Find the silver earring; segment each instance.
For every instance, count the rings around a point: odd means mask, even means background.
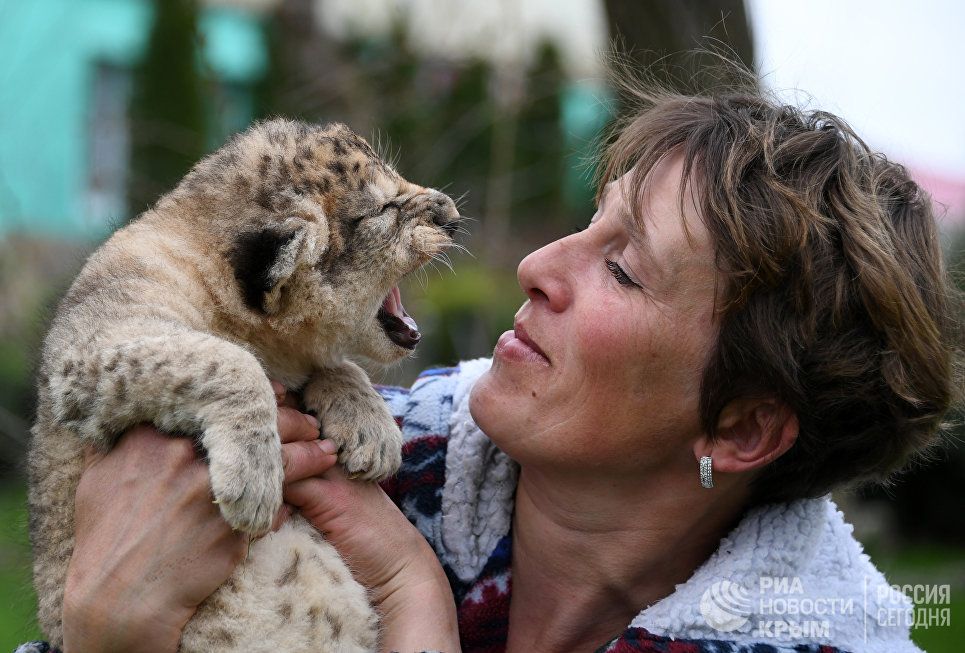
[[[712,472],[712,458],[709,456],[701,456],[699,463],[700,484],[705,488],[713,488],[714,486]]]

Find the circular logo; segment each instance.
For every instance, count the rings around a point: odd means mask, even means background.
[[[749,592],[739,584],[726,580],[715,583],[703,593],[700,603],[700,612],[708,624],[713,628],[722,632],[729,632],[741,627],[747,622],[752,610],[752,603]]]

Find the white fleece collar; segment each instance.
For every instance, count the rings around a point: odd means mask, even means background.
[[[512,519],[514,496],[518,475],[518,465],[496,447],[474,422],[469,411],[469,392],[475,382],[491,365],[490,359],[475,359],[461,364],[453,396],[453,410],[450,420],[450,434],[447,447],[445,483],[442,496],[442,519],[441,532],[445,558],[460,579],[466,583],[479,575],[499,541],[509,533]]]
[[[890,587],[851,534],[853,529],[828,497],[759,507],[749,512],[710,558],[668,596],[640,612],[630,625],[672,638],[728,640],[743,644],[762,643],[784,645],[826,643],[854,653],[921,653],[908,637],[909,599]],[[473,421],[469,412],[469,392],[478,377],[491,367],[489,358],[461,363],[454,394],[442,502],[442,555],[461,580],[468,582],[478,577],[500,539],[509,533],[519,466],[493,444]]]
[[[853,530],[829,497],[764,506],[750,511],[730,534],[723,538],[717,551],[669,596],[642,611],[631,624],[659,635],[697,639],[723,639],[747,644],[759,642],[788,645],[821,642],[855,653],[911,653],[920,651],[909,639],[908,622],[911,604],[908,598],[890,587],[851,534]]]

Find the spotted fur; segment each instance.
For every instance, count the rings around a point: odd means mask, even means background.
[[[282,119],[258,124],[197,164],[175,189],[95,251],[61,303],[45,342],[38,384],[38,416],[29,453],[31,529],[40,624],[53,645],[62,644],[61,612],[66,568],[73,546],[73,500],[84,446],[109,449],[119,433],[146,420],[167,431],[195,436],[208,457],[212,491],[226,520],[234,527],[257,536],[266,533],[281,502],[282,472],[275,403],[268,377],[303,391],[307,408],[319,415],[325,434],[340,444],[340,460],[350,472],[375,481],[393,474],[400,462],[401,435],[384,403],[350,356],[391,364],[409,352],[390,340],[375,317],[384,297],[400,279],[449,245],[458,214],[451,198],[405,180],[375,154],[366,142],[343,125],[315,126]],[[186,628],[182,642],[183,651],[365,651],[376,647],[377,620],[365,596],[333,549],[306,522],[295,519],[282,530],[255,541],[245,565],[203,605]]]

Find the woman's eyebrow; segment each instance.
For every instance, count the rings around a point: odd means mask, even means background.
[[[634,216],[627,206],[623,206],[619,217],[628,235],[629,244],[636,253],[636,257],[643,266],[643,272],[650,276],[665,277],[665,271],[659,260],[653,247],[653,243],[647,229],[642,215]]]
[[[636,216],[628,204],[624,203],[620,208],[619,217],[629,237],[630,242],[640,249],[650,258],[653,259],[653,254],[649,236],[644,217],[640,212]]]

